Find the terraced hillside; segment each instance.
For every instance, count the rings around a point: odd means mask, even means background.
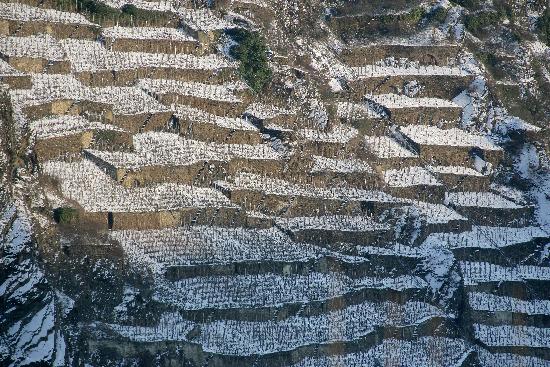
[[[510,64],[525,62],[521,71],[498,80],[479,49],[490,42],[471,27],[477,10],[464,3],[405,1],[199,1],[92,0],[74,3],[50,0],[15,2],[0,2],[1,164],[0,365],[109,366],[431,366],[550,366],[550,194],[546,134],[549,116],[538,99],[550,80],[544,61],[550,61],[550,49],[537,40],[518,41],[526,53],[508,59]],[[526,17],[543,19],[543,5],[525,4]],[[528,108],[533,119],[516,117]],[[522,93],[514,97],[501,91],[517,89]],[[543,107],[518,108],[524,102]]]

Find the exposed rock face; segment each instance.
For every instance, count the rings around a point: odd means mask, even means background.
[[[317,366],[550,366],[550,165],[547,139],[550,48],[544,44],[549,5],[538,2],[315,1],[102,1],[75,6],[48,1],[0,4],[0,183],[0,365],[11,366]],[[269,67],[272,78],[260,93],[249,88],[251,75],[240,68],[242,57],[261,74]],[[235,55],[235,45],[268,51],[268,55]]]

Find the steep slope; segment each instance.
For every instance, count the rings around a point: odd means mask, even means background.
[[[544,137],[549,116],[543,95],[548,48],[534,37],[506,39],[510,32],[544,31],[544,5],[392,1],[272,1],[160,2],[110,1],[72,3],[56,2],[0,3],[0,19],[5,35],[0,36],[0,81],[3,89],[4,203],[2,207],[1,364],[20,366],[40,362],[46,365],[334,366],[550,366],[548,338],[550,264],[548,162]],[[501,67],[488,52],[498,48],[509,67]]]

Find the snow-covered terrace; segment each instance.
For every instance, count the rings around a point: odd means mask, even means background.
[[[365,99],[369,102],[375,105],[380,105],[390,109],[417,108],[462,108],[454,102],[445,99],[425,97],[409,97],[405,95],[391,94],[378,94],[376,95],[366,95]]]
[[[211,11],[207,9],[199,9],[179,8],[176,12],[186,26],[195,31],[214,31],[223,30],[227,28],[235,28],[235,25],[217,16]]]
[[[38,21],[55,23],[74,24],[96,26],[96,25],[88,21],[83,15],[72,12],[63,12],[52,9],[40,8],[13,2],[5,3],[7,2],[0,2],[0,19],[5,19],[26,22],[40,22]]]
[[[436,307],[424,302],[411,301],[402,304],[390,302],[365,302],[349,306],[345,308],[314,316],[292,316],[283,320],[253,321],[219,320],[198,324],[182,319],[164,322],[164,327],[140,327],[117,325],[109,325],[113,331],[132,340],[150,341],[186,340],[186,335],[195,325],[199,326],[200,334],[192,340],[201,346],[204,351],[228,355],[245,356],[272,354],[282,350],[290,350],[305,346],[357,340],[372,333],[378,327],[417,325],[434,318],[446,317],[447,315]],[[333,325],[342,325],[335,329]]]
[[[467,221],[467,219],[452,209],[444,205],[440,204],[430,203],[408,199],[400,199],[399,201],[403,203],[403,205],[408,206],[408,212],[413,215],[418,216],[428,224],[436,225],[443,224],[447,224],[453,221]]]
[[[60,61],[64,59],[65,53],[57,40],[48,34],[40,34],[31,36],[23,37],[9,36],[0,38],[0,54],[10,57],[17,57],[40,58],[53,61]]]
[[[132,5],[137,8],[147,10],[168,12],[174,10],[174,2],[170,1],[158,1],[136,0],[101,0],[100,2],[106,5],[111,7],[120,9],[126,5]]]
[[[296,244],[285,234],[275,227],[264,229],[234,228],[206,226],[195,226],[188,228],[172,228],[157,230],[146,230],[142,231],[132,230],[110,232],[111,236],[121,243],[125,251],[129,256],[137,261],[143,261],[143,258],[148,257],[150,261],[168,266],[210,264],[226,264],[234,262],[255,261],[278,261],[285,262],[306,261],[319,258],[327,254],[327,250],[305,243]]]
[[[365,141],[366,149],[377,157],[382,159],[401,158],[415,158],[419,156],[410,150],[406,148],[393,138],[388,136],[365,136],[364,141]]]
[[[331,216],[300,217],[286,218],[278,218],[276,221],[277,225],[282,228],[289,231],[314,230],[318,230],[350,232],[355,232],[359,231],[364,232],[389,230],[390,226],[387,224],[377,222],[370,217],[362,216],[331,215]]]
[[[246,108],[245,113],[246,114],[257,118],[263,120],[267,119],[271,119],[280,116],[289,116],[294,114],[297,112],[292,108],[285,109],[273,105],[269,105],[262,103],[255,102],[251,104]]]
[[[254,322],[240,322],[224,321],[212,323],[203,333],[201,339],[205,350],[221,353],[244,355],[271,353],[280,350],[287,350],[311,344],[354,340],[371,333],[378,326],[401,326],[418,324],[433,317],[445,317],[445,314],[435,307],[423,302],[409,302],[402,304],[387,302],[377,303],[365,302],[342,309],[313,317],[294,316],[282,321]],[[336,330],[333,325],[342,325]]]
[[[114,115],[115,114],[126,115],[130,115],[148,113],[165,112],[169,110],[169,108],[162,104],[139,88],[137,87],[122,87],[108,86],[106,87],[100,87],[90,88],[91,95],[90,100],[96,102],[112,105]]]
[[[352,67],[353,74],[355,78],[360,79],[377,77],[398,76],[466,76],[470,75],[467,71],[459,67],[445,66],[429,65],[423,66],[419,65],[403,66],[384,66],[375,64],[373,65],[368,65],[357,67]]]
[[[524,207],[504,198],[502,196],[489,192],[447,192],[445,195],[445,203],[449,205],[460,207],[476,207],[502,209],[518,209]]]
[[[346,125],[338,125],[333,127],[330,131],[324,131],[317,129],[301,129],[297,131],[297,135],[302,139],[315,142],[332,143],[337,143],[344,144],[346,143],[358,135],[358,131],[354,128]]]
[[[126,115],[161,112],[168,111],[168,107],[163,105],[139,88],[135,87],[116,87],[112,86],[91,88],[84,85],[79,81],[70,75],[56,74],[32,74],[32,85],[31,89],[21,89],[11,90],[12,103],[20,107],[30,106],[58,100],[90,101],[104,104],[112,106],[113,113],[122,115]]]
[[[184,8],[176,1],[164,1],[160,2],[156,1],[136,0],[101,0],[101,2],[111,7],[117,8],[119,9],[128,4],[133,5],[140,9],[155,11],[168,12],[176,14],[186,26],[195,31],[212,31],[221,30],[234,27],[233,24],[217,16],[210,9],[200,9]]]
[[[391,187],[408,187],[421,185],[432,186],[440,186],[442,185],[429,171],[422,167],[413,166],[411,167],[407,167],[400,169],[394,169],[386,170],[383,174],[384,183]]]
[[[31,74],[32,84],[31,89],[18,89],[10,90],[10,95],[12,99],[12,103],[22,106],[27,106],[50,102],[57,99],[80,100],[89,100],[92,95],[90,89],[85,86],[71,75],[53,74]]]
[[[459,44],[455,43],[449,41],[448,35],[437,28],[430,27],[418,32],[414,32],[413,34],[404,36],[398,36],[378,37],[375,42],[369,41],[368,45],[378,45],[382,46],[386,45],[405,46],[427,46],[448,47],[452,46],[459,47]],[[360,47],[365,45],[363,40],[358,40],[351,43],[350,48]]]
[[[484,175],[470,167],[458,166],[428,166],[427,169],[432,172],[438,174],[443,174],[456,175],[465,176],[484,177]]]
[[[86,150],[92,155],[117,168],[136,169],[148,166],[165,166],[170,167],[185,166],[204,161],[228,161],[234,158],[241,158],[253,160],[277,160],[282,158],[271,146],[262,144],[253,145],[208,143],[200,141],[185,139],[176,134],[156,132],[135,134],[133,138],[135,153]]]
[[[360,172],[368,174],[374,172],[370,165],[365,161],[358,159],[340,159],[328,158],[321,156],[313,156],[313,166],[310,173],[334,172],[341,173],[358,173]]]
[[[489,367],[516,366],[544,367],[548,367],[548,360],[536,357],[509,353],[496,353],[490,352],[482,348],[477,348],[477,355],[480,362],[482,366]]]
[[[518,265],[509,267],[493,264],[486,262],[460,262],[460,265],[465,285],[475,285],[486,282],[493,282],[534,280],[549,281],[550,279],[550,267],[546,267],[530,265]]]
[[[197,56],[189,54],[175,54],[140,52],[124,52],[107,50],[101,43],[94,41],[86,40],[68,39],[61,42],[74,71],[77,72],[111,70],[130,70],[144,68],[164,68],[206,70],[213,70],[236,67],[236,63],[228,60],[221,56],[214,54],[203,56]]]
[[[401,132],[414,142],[419,145],[447,146],[470,147],[477,147],[484,150],[500,151],[502,149],[485,136],[471,133],[465,131],[457,128],[443,129],[434,126],[420,125],[408,125],[399,127]]]
[[[240,173],[234,179],[232,183],[225,181],[217,181],[216,185],[223,189],[236,190],[244,190],[259,191],[267,194],[296,197],[297,196],[327,199],[353,201],[366,201],[391,203],[397,201],[393,197],[380,191],[371,191],[350,187],[341,187],[331,188],[317,187],[306,184],[304,185],[292,183],[281,179],[271,178],[249,173]]]
[[[82,116],[74,115],[61,115],[57,116],[48,117],[32,122],[30,125],[31,130],[36,138],[37,140],[66,136],[92,130],[103,130],[122,131],[122,130],[114,126],[94,121],[90,121]]]
[[[501,347],[510,346],[519,347],[550,348],[550,329],[531,326],[507,325],[494,326],[481,324],[473,324],[475,337],[481,341],[485,345],[493,347]]]
[[[539,227],[519,227],[521,228],[505,227],[472,226],[472,230],[459,233],[433,233],[429,235],[425,241],[426,245],[431,244],[438,245],[442,244],[450,249],[463,248],[498,248],[516,245],[530,242],[538,238],[548,238],[550,236]]]
[[[390,338],[384,338],[381,343],[365,351],[343,354],[336,354],[324,356],[307,357],[301,361],[291,366],[293,367],[332,367],[336,366],[357,367],[400,366],[406,367],[419,366],[441,367],[458,366],[466,359],[471,352],[471,350],[463,340],[458,338],[452,338],[434,337],[431,336],[427,337],[420,337],[412,341],[407,340]]]
[[[335,272],[311,272],[305,275],[299,274],[282,275],[271,273],[254,274],[250,275],[208,276],[187,278],[170,283],[162,283],[156,290],[154,298],[160,302],[174,305],[181,309],[199,310],[213,308],[220,309],[266,307],[280,307],[286,304],[305,303],[319,301],[323,301],[367,288],[376,289],[395,289],[402,290],[420,288],[425,285],[419,277],[395,277],[379,278],[371,277],[351,278],[341,273]]]
[[[227,198],[214,189],[194,187],[180,184],[163,184],[151,187],[137,188],[126,188],[116,183],[105,173],[91,162],[84,160],[80,162],[68,163],[57,161],[50,161],[43,164],[43,173],[59,180],[63,195],[69,199],[74,200],[88,212],[149,212],[173,210],[196,207],[233,207]]]
[[[183,42],[189,42],[196,41],[196,39],[180,29],[167,27],[127,27],[116,26],[112,27],[108,27],[102,28],[102,35],[109,38],[116,39],[152,40]]]
[[[212,100],[222,102],[237,103],[242,102],[240,98],[234,94],[234,91],[239,90],[240,86],[232,84],[218,85],[206,84],[194,82],[186,82],[173,80],[157,79],[141,79],[138,83],[139,86],[145,90],[159,95],[172,93],[174,94]]]
[[[501,296],[493,294],[477,292],[470,292],[468,296],[469,305],[473,310],[495,312],[506,312],[521,313],[531,315],[550,315],[550,300],[540,299],[526,300],[505,296]]]
[[[381,119],[385,117],[384,114],[381,113],[372,108],[366,103],[338,102],[337,107],[337,115],[339,118],[352,119]]]
[[[218,126],[222,128],[238,130],[253,131],[258,131],[258,128],[256,127],[246,119],[242,118],[237,118],[222,116],[211,114],[203,110],[183,105],[175,105],[175,116],[186,119],[198,124],[210,124]]]

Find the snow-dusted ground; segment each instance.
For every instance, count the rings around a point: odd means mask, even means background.
[[[193,37],[186,33],[182,29],[163,27],[127,27],[115,26],[113,27],[104,27],[101,32],[104,37],[115,39],[126,39],[149,40],[162,40],[184,42],[197,41]]]
[[[242,144],[226,144],[210,143],[182,138],[177,134],[157,132],[147,132],[133,136],[134,152],[119,152],[87,150],[88,153],[116,167],[136,170],[148,166],[181,167],[204,161],[229,161],[235,158],[254,160],[278,160],[283,157],[269,145],[265,144],[250,145]]]
[[[122,131],[121,129],[115,126],[94,121],[90,121],[82,116],[70,115],[60,115],[58,116],[48,117],[32,122],[30,127],[37,140],[66,136],[92,130],[101,130]]]
[[[546,348],[550,347],[550,329],[527,326],[514,326],[510,325],[492,326],[480,324],[474,324],[474,332],[477,339],[487,346],[520,346]]]
[[[550,300],[540,300],[536,299],[532,300],[524,300],[507,296],[499,296],[492,294],[476,292],[472,292],[468,294],[468,299],[470,307],[474,310],[480,311],[501,312],[508,312],[521,313],[531,315],[550,315]]]
[[[353,216],[335,215],[333,216],[301,217],[285,218],[280,218],[276,220],[277,225],[282,228],[289,231],[296,231],[314,229],[329,231],[341,231],[346,232],[365,231],[363,232],[390,230],[390,226],[385,223],[381,223],[377,222],[371,218],[364,216]]]
[[[470,74],[468,72],[458,67],[445,66],[429,65],[392,66],[380,65],[368,65],[357,67],[352,67],[355,78],[359,79],[376,77],[397,76],[466,76]]]
[[[4,37],[0,37],[0,54],[10,57],[15,57],[38,58],[54,61],[60,61],[64,59],[65,53],[55,38],[47,34],[38,35],[26,37],[16,37],[12,36]]]
[[[340,273],[335,272],[323,273],[313,272],[306,275],[281,275],[272,273],[252,275],[216,276],[195,277],[169,282],[159,282],[154,297],[158,301],[187,310],[243,308],[272,307],[279,307],[285,304],[300,303],[306,303],[316,301],[323,301],[367,288],[374,289],[391,289],[401,291],[409,289],[421,289],[427,286],[426,282],[415,276],[403,276],[382,278],[372,277],[365,277],[354,279]]]
[[[221,56],[214,54],[203,56],[197,56],[189,54],[171,54],[140,52],[139,51],[127,52],[111,51],[107,49],[99,42],[86,40],[67,39],[60,42],[70,62],[74,72],[79,72],[109,70],[121,71],[122,70],[131,70],[150,67],[162,68],[212,70],[236,67],[235,63],[228,60]]]
[[[81,162],[69,163],[54,161],[47,162],[43,166],[44,173],[58,179],[61,184],[61,190],[66,197],[79,203],[86,211],[93,212],[149,212],[167,210],[175,210],[192,207],[231,207],[229,200],[219,192],[213,189],[174,184],[163,184],[156,186],[144,188],[133,188],[129,189],[117,184],[106,174],[91,162],[85,160]]]
[[[514,209],[518,209],[523,207],[496,194],[489,192],[448,192],[445,196],[445,202],[448,204],[459,207],[476,207],[491,208]]]
[[[411,158],[418,157],[418,155],[400,144],[397,140],[387,136],[365,136],[366,149],[379,158],[385,159],[398,158]]]
[[[329,188],[317,187],[307,184],[302,185],[293,183],[280,179],[265,177],[259,175],[246,173],[241,173],[236,176],[232,182],[219,181],[215,183],[220,187],[228,189],[242,189],[262,192],[268,194],[297,197],[298,196],[349,201],[396,202],[393,197],[380,191],[371,191],[350,187],[339,187]]]
[[[414,166],[397,170],[397,169],[386,170],[383,175],[384,182],[391,187],[399,187],[401,188],[421,185],[432,186],[443,186],[429,171],[422,167]]]
[[[541,280],[545,281],[550,280],[550,267],[545,267],[530,265],[519,265],[508,267],[492,264],[485,262],[461,262],[460,265],[463,275],[463,280],[465,285],[475,285],[480,283],[489,282],[515,281],[532,280]]]
[[[292,367],[331,367],[335,366],[348,367],[368,367],[389,366],[412,367],[424,366],[439,367],[460,366],[467,356],[470,354],[471,350],[467,343],[460,339],[456,339],[437,337],[422,337],[414,341],[409,341],[397,339],[385,339],[378,345],[364,352],[345,354],[341,354],[324,357],[307,358]]]
[[[482,367],[488,367],[517,366],[542,367],[546,367],[550,366],[550,361],[543,359],[535,357],[518,355],[519,354],[503,353],[492,353],[482,348],[477,348],[477,354]]]
[[[141,79],[138,84],[139,87],[151,93],[162,95],[165,94],[172,93],[185,96],[190,96],[198,98],[209,99],[215,101],[221,102],[240,103],[242,99],[234,94],[234,91],[242,88],[242,86],[227,83],[223,85],[213,84],[207,84],[195,82],[187,82],[164,79]]]
[[[35,7],[23,4],[10,2],[8,3],[2,2],[0,5],[0,12],[1,18],[26,22],[39,21],[55,23],[89,25],[93,25],[93,23],[89,22],[83,15],[72,12],[65,12],[49,9],[39,7]]]
[[[503,247],[526,243],[538,238],[548,238],[548,234],[538,227],[522,227],[518,228],[502,227],[473,226],[471,231],[456,233],[434,233],[429,235],[425,242],[428,243],[437,243],[442,244],[451,249],[460,248],[493,248],[497,249]]]
[[[484,135],[469,133],[463,130],[457,128],[443,129],[434,126],[420,125],[409,125],[400,127],[400,131],[414,142],[420,145],[448,146],[469,147],[477,147],[481,149],[498,151],[503,150]]]
[[[139,231],[134,230],[120,231],[113,231],[109,234],[121,243],[127,253],[135,257],[148,256],[153,261],[166,264],[166,266],[175,265],[226,264],[234,262],[255,261],[280,261],[284,262],[305,261],[318,258],[325,255],[327,251],[312,245],[295,243],[286,235],[274,227],[267,229],[255,229],[196,226],[188,229],[180,228]]]

